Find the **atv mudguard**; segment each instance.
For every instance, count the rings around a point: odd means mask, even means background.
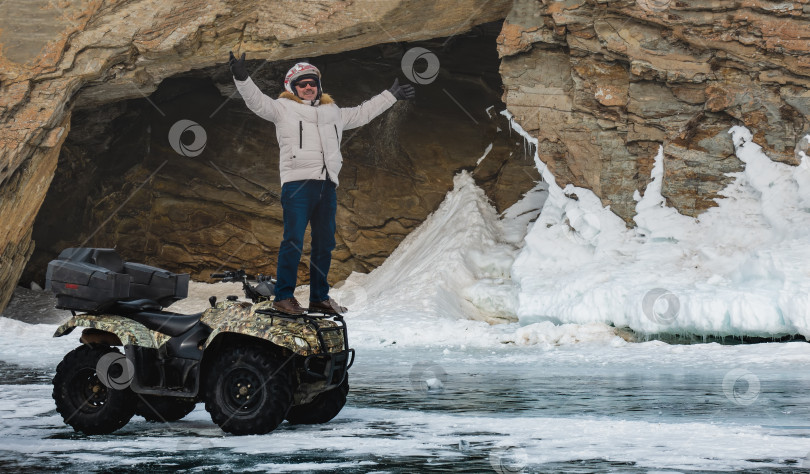
[[[248,302],[224,301],[217,303],[215,308],[210,308],[203,313],[202,321],[214,330],[203,345],[207,348],[219,334],[233,333],[251,336],[267,340],[278,346],[285,348],[301,356],[306,356],[322,353],[337,353],[344,350],[344,343],[342,331],[323,331],[322,336],[326,347],[322,348],[315,327],[301,318],[294,319],[255,312],[259,310],[269,310],[272,306],[272,302],[268,301],[252,304]],[[317,323],[323,328],[339,326],[336,322],[329,320],[321,320]]]
[[[171,337],[151,330],[137,322],[122,316],[103,314],[99,315],[87,314],[77,314],[58,327],[53,337],[59,337],[69,334],[77,327],[93,328],[115,334],[124,345],[134,345],[149,348],[158,348]]]

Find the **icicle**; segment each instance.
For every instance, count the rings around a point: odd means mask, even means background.
[[[524,140],[525,144],[525,149],[526,149],[524,158],[526,159],[527,156],[531,156],[531,144],[528,140]]]
[[[527,158],[527,153],[526,144],[527,142],[524,136],[522,139],[523,150],[524,152],[524,162]]]

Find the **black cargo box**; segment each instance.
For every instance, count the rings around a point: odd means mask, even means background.
[[[103,249],[71,248],[63,251],[58,258],[49,263],[46,275],[46,289],[51,289],[57,297],[57,307],[85,311],[101,311],[119,300],[128,298],[131,277],[119,272],[123,267],[123,261],[113,249]]]
[[[164,307],[187,296],[188,292],[189,275],[172,273],[162,269],[134,263],[124,262],[114,249],[82,248],[69,248],[60,253],[59,257],[49,263],[46,278],[46,288],[51,290],[57,295],[57,308],[94,312],[103,311],[117,302],[144,298],[153,300]]]
[[[189,274],[176,274],[156,267],[130,262],[124,262],[124,272],[133,279],[130,285],[130,296],[134,299],[140,299],[144,298],[154,300],[164,307],[168,306],[176,301],[186,298],[188,294]]]

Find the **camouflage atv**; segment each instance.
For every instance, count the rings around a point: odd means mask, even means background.
[[[179,314],[163,310],[168,305],[187,296],[189,275],[172,273],[158,268],[123,261],[113,249],[70,248],[49,263],[46,284],[57,296],[57,307],[71,310],[73,316],[58,328],[54,336],[59,338],[82,326],[81,346],[68,353],[58,366],[53,380],[56,409],[73,429],[89,434],[110,433],[126,425],[135,413],[149,420],[167,422],[182,419],[201,401],[217,425],[227,432],[240,435],[269,433],[285,419],[292,423],[315,424],[330,421],[344,406],[349,389],[348,370],[354,361],[354,350],[348,347],[346,325],[341,315],[311,314],[292,316],[275,311],[272,306],[273,280],[259,275],[257,285],[250,284],[244,270],[211,275],[224,281],[241,281],[248,303],[231,296],[219,303],[212,295],[209,308],[197,314]]]

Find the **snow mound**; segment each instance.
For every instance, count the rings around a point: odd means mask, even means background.
[[[345,282],[332,290],[331,295],[351,310],[347,316],[352,344],[356,346],[457,346],[488,347],[505,344],[554,346],[588,340],[613,340],[616,336],[612,328],[599,323],[599,331],[589,327],[587,337],[576,337],[576,325],[557,332],[540,336],[517,325],[518,288],[511,282],[511,266],[523,243],[529,224],[537,217],[548,194],[546,184],[541,182],[500,217],[468,172],[462,172],[455,177],[454,186],[438,209],[404,240],[382,265],[368,274],[353,273]]]
[[[630,229],[590,190],[569,185],[562,189],[535,151],[534,161],[544,180],[500,217],[466,171],[459,174],[441,206],[379,267],[368,275],[354,274],[333,295],[349,304],[354,328],[358,327],[364,341],[373,344],[435,344],[488,345],[496,341],[521,345],[556,345],[598,340],[622,343],[611,326],[626,327],[642,335],[667,334],[774,337],[798,334],[810,336],[810,160],[801,150],[802,164],[797,167],[771,161],[743,127],[732,127],[729,132],[745,171],[729,175],[734,179],[721,194],[716,206],[695,219],[668,207],[662,193],[665,159],[660,148],[647,188],[636,192],[636,228]],[[513,122],[513,128],[537,149],[537,141]],[[485,324],[498,322],[511,323],[497,327]]]
[[[549,197],[512,268],[512,279],[519,288],[518,315],[522,323],[544,321],[585,324],[595,322],[627,327],[644,334],[664,333],[706,335],[738,335],[772,337],[795,334],[810,335],[810,213],[810,191],[807,161],[798,167],[772,162],[743,127],[732,127],[731,132],[737,155],[745,164],[745,171],[730,175],[735,179],[722,193],[717,206],[694,219],[667,207],[662,192],[664,150],[659,150],[652,173],[652,180],[642,197],[637,191],[636,229],[628,229],[588,190],[569,186],[561,190],[536,154],[535,159],[549,186]],[[536,144],[517,124],[513,127]]]

